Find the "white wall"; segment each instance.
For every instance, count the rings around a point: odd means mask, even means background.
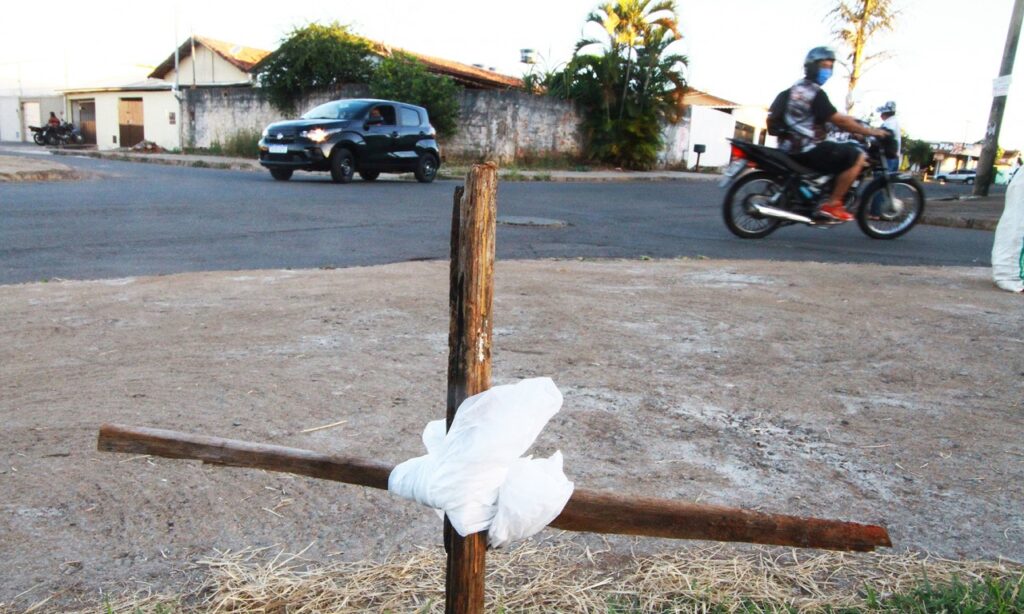
[[[694,144],[704,144],[706,148],[705,152],[700,156],[700,163],[702,167],[722,166],[728,165],[731,149],[727,139],[732,138],[735,132],[735,116],[708,107],[690,107],[690,132],[686,158],[687,167],[691,168],[696,165],[697,157],[693,150]]]
[[[0,97],[0,141],[20,141],[24,140],[22,133],[19,111],[19,99],[15,96]]]
[[[93,99],[95,103],[97,148],[102,151],[135,145],[119,143],[119,99],[124,98],[142,98],[145,136],[146,140],[151,141],[165,149],[180,149],[179,132],[178,128],[181,120],[178,102],[171,91],[154,91],[141,92],[121,91],[74,94],[68,96],[68,101]],[[174,112],[177,123],[172,126],[169,122],[169,112]]]
[[[246,83],[250,81],[249,75],[207,48],[197,44],[194,59],[191,55],[179,60],[178,83],[182,86],[193,84],[193,66],[195,69],[195,83],[201,85]],[[163,79],[173,84],[175,77],[173,68]]]

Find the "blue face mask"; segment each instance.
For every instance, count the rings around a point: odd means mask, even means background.
[[[823,67],[818,70],[817,76],[815,80],[818,85],[824,85],[831,76],[834,71],[830,68],[825,68]]]

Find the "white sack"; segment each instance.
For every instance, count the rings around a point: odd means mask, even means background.
[[[562,403],[562,396],[550,378],[533,378],[512,385],[498,386],[465,400],[460,407],[450,430],[444,434],[444,420],[429,422],[422,435],[429,454],[398,464],[389,477],[389,490],[403,497],[413,499],[447,514],[455,530],[463,536],[489,529],[496,515],[500,514],[499,536],[493,541],[498,545],[536,533],[558,514],[571,495],[572,485],[562,473],[560,452],[547,459],[521,459],[550,418],[558,411]]]
[[[510,468],[507,479],[500,488],[497,511],[489,530],[488,539],[490,546],[494,548],[504,547],[513,541],[527,538],[541,531],[559,515],[572,495],[574,485],[566,479],[562,469],[563,455],[558,451],[546,459],[521,458],[516,460]]]
[[[1024,292],[1024,172],[1017,172],[1006,191],[1004,209],[996,228],[991,256],[993,280],[999,288],[1014,292]]]

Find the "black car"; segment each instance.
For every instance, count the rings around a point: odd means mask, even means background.
[[[295,170],[314,171],[329,171],[335,183],[349,183],[356,172],[366,181],[373,181],[383,172],[413,172],[419,182],[429,183],[435,179],[440,163],[440,154],[435,131],[424,108],[399,102],[370,99],[343,99],[329,102],[313,108],[296,120],[273,123],[264,130],[259,144],[261,165],[268,168],[275,180],[289,180]]]

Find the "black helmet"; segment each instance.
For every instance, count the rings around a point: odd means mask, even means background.
[[[818,63],[825,60],[836,61],[836,56],[834,51],[831,47],[825,46],[819,46],[810,50],[805,58],[804,66],[805,76],[812,81],[816,79],[819,65]]]

